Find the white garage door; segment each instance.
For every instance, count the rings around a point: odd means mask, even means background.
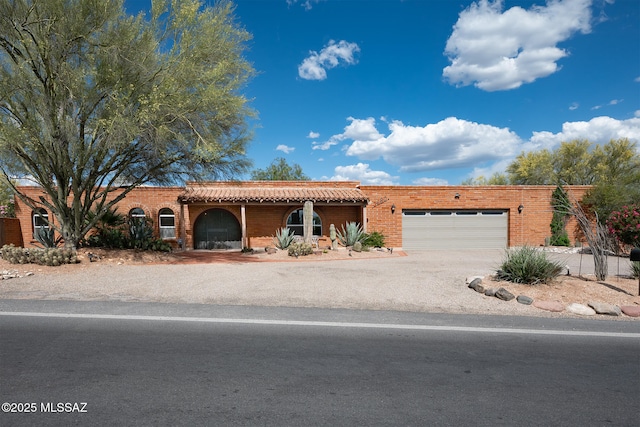
[[[508,243],[508,211],[498,210],[408,210],[403,212],[402,228],[403,249],[408,250],[434,249],[495,248],[506,248]]]

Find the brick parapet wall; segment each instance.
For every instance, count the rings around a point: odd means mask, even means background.
[[[365,227],[368,232],[379,231],[385,236],[387,247],[402,247],[402,211],[409,209],[496,209],[507,210],[509,214],[508,246],[519,246],[525,244],[542,245],[550,234],[550,223],[552,218],[551,195],[556,186],[360,186],[361,191],[371,200],[366,209]],[[118,212],[125,214],[135,207],[141,207],[153,220],[157,231],[159,210],[165,207],[172,209],[176,217],[176,237],[181,238],[181,223],[186,231],[185,248],[193,248],[193,227],[199,215],[211,208],[225,209],[232,213],[241,225],[241,206],[232,204],[197,204],[181,206],[177,200],[185,187],[140,187],[133,190],[118,205]],[[301,208],[303,204],[297,205],[273,204],[246,204],[245,212],[249,247],[260,247],[270,245],[277,229],[285,226],[288,215],[295,209]],[[324,238],[323,243],[328,245],[329,225],[333,223],[338,230],[348,221],[363,222],[363,207],[355,205],[326,205],[318,203],[313,207],[322,220]],[[297,182],[266,181],[262,182],[221,182],[214,185],[227,186],[254,186],[274,187],[278,186],[355,188],[358,182],[330,182],[303,181]],[[34,246],[31,210],[16,198],[16,215],[21,227],[24,246]],[[580,200],[590,187],[586,186],[569,186],[568,190],[573,199]],[[20,187],[21,191],[36,199],[44,193],[39,187]],[[567,227],[571,240],[575,240],[575,221],[570,221]],[[519,205],[523,206],[522,214],[517,212]],[[391,212],[391,205],[395,205],[395,213]],[[51,215],[50,220],[56,221]]]
[[[427,187],[409,186],[362,186],[361,190],[371,199],[367,211],[367,231],[380,231],[385,235],[387,247],[398,247],[402,245],[402,211],[413,209],[440,209],[447,210],[470,209],[496,209],[509,211],[508,246],[543,245],[546,238],[550,236],[550,224],[552,217],[551,196],[556,186],[431,186]],[[590,186],[568,186],[567,190],[573,198],[580,201]],[[573,233],[575,221],[570,221],[566,229],[575,241]],[[522,213],[517,212],[519,205],[523,206]],[[393,205],[395,205],[395,213],[390,212]]]

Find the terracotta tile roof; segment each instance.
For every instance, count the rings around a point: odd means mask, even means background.
[[[367,196],[357,188],[309,187],[248,187],[244,186],[234,187],[226,186],[199,186],[187,187],[183,193],[178,197],[179,201],[185,203],[211,202],[226,203],[264,203],[268,202],[279,203],[300,203],[311,200],[315,203],[347,203],[360,204],[368,202]]]

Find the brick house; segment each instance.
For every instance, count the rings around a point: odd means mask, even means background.
[[[354,221],[362,224],[366,232],[378,231],[385,235],[386,246],[405,249],[500,248],[524,245],[543,245],[550,234],[552,186],[364,186],[356,182],[282,181],[219,182],[188,183],[183,187],[142,187],[134,189],[118,205],[118,212],[134,216],[147,216],[152,218],[157,235],[171,242],[176,248],[193,249],[241,248],[245,247],[258,248],[271,245],[276,230],[289,226],[296,234],[303,235],[303,208],[306,202],[313,210],[312,232],[321,247],[330,246],[329,229],[331,223],[339,230],[346,222]],[[15,211],[20,224],[22,239],[26,247],[35,245],[34,234],[39,227],[47,227],[47,221],[57,221],[43,208],[34,211],[16,199]],[[575,199],[581,199],[589,186],[572,186],[567,189]],[[21,187],[21,191],[36,199],[43,194],[40,187]],[[572,241],[574,225],[570,222],[567,227]]]

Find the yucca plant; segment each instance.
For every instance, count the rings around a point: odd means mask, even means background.
[[[295,239],[295,235],[293,234],[292,230],[287,227],[276,230],[276,235],[273,240],[275,246],[278,248],[283,250],[288,248]]]
[[[563,268],[561,263],[554,261],[548,259],[546,253],[529,246],[525,246],[506,251],[505,257],[496,275],[498,279],[517,283],[535,285],[535,284],[546,283],[559,276]]]
[[[348,222],[345,229],[345,225],[342,226],[342,233],[340,230],[336,230],[337,237],[340,242],[343,246],[353,246],[357,242],[361,242],[366,238],[366,234],[358,223],[354,222]]]

